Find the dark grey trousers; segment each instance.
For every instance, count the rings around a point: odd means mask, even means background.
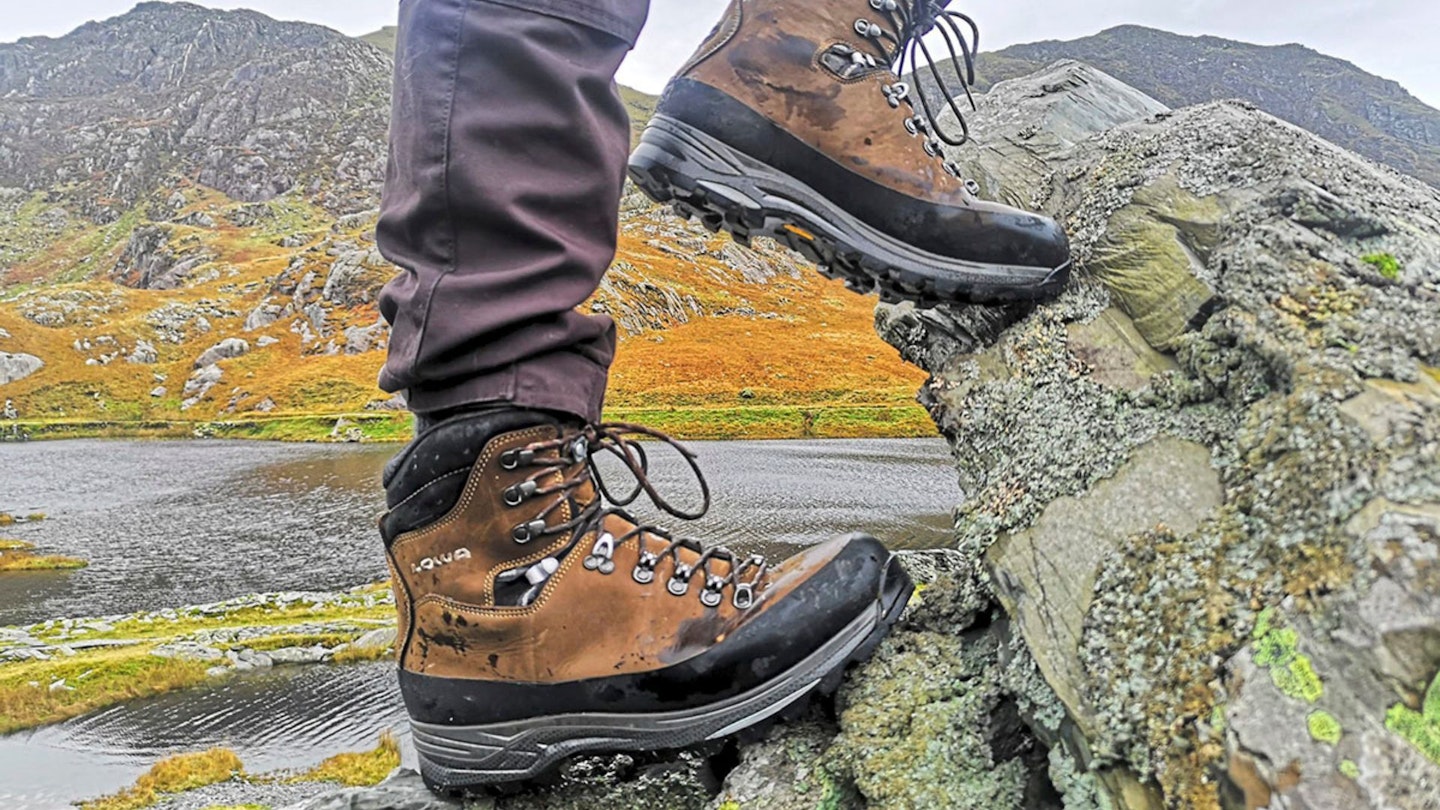
[[[394,328],[389,357],[379,382],[386,391],[406,391],[412,411],[427,413],[480,403],[508,402],[523,407],[560,411],[598,422],[616,341],[614,322],[607,316],[582,314],[574,309],[592,294],[615,255],[618,205],[629,141],[629,118],[613,84],[614,73],[644,24],[650,0],[401,0],[396,58],[389,164],[377,234],[380,250],[403,271],[381,293],[381,312]]]

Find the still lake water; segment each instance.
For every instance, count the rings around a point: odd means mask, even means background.
[[[92,562],[88,569],[70,574],[0,575],[0,627],[63,617],[95,616],[184,606],[265,591],[339,589],[381,579],[386,573],[374,523],[384,504],[378,484],[381,469],[397,447],[204,442],[77,441],[0,446],[0,512],[47,514],[47,521],[7,529],[5,533]],[[252,772],[310,765],[336,752],[369,748],[382,728],[404,729],[390,664],[349,667],[305,667],[230,679],[221,685],[127,704],[48,728],[0,738],[0,807],[49,808],[124,787],[161,756],[222,745],[235,748]],[[686,534],[778,556],[837,531],[868,531],[897,548],[940,548],[950,544],[950,509],[960,497],[946,446],[941,440],[693,442],[714,494],[714,506],[706,519],[684,526]],[[662,493],[682,506],[695,491],[682,464],[659,453],[651,476]],[[623,489],[623,478],[612,473],[613,488]]]

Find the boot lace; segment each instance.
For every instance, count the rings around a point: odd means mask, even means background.
[[[719,607],[727,590],[736,609],[749,610],[769,566],[762,554],[742,557],[724,546],[707,547],[698,540],[681,537],[663,527],[643,524],[625,510],[644,494],[660,510],[680,520],[696,520],[706,515],[712,502],[709,486],[691,449],[657,430],[626,423],[609,423],[563,432],[556,439],[538,442],[501,454],[500,463],[505,470],[534,470],[525,480],[506,489],[502,496],[507,506],[516,507],[531,499],[551,497],[549,504],[533,519],[514,527],[511,539],[524,545],[546,537],[571,535],[572,541],[559,554],[531,566],[501,573],[500,584],[526,582],[531,586],[519,599],[521,606],[531,604],[539,595],[549,577],[559,569],[559,559],[573,552],[585,536],[598,531],[597,538],[582,563],[587,570],[606,575],[615,573],[614,551],[624,543],[638,543],[638,562],[630,574],[638,584],[651,584],[662,565],[669,561],[668,594],[683,598],[697,579],[702,583],[699,598],[706,607]],[[703,503],[694,511],[675,506],[659,493],[648,477],[649,459],[638,438],[647,437],[671,446],[685,459],[700,488]],[[596,461],[603,452],[619,459],[634,478],[635,488],[618,497],[606,484]],[[597,496],[566,521],[551,526],[546,520],[569,503],[577,489],[593,483]],[[617,537],[604,530],[604,520],[616,515],[635,527]],[[579,469],[556,484],[540,483],[579,465]],[[682,561],[681,549],[699,556],[691,564]],[[727,563],[722,573],[716,572],[715,563]]]
[[[924,37],[935,30],[942,35],[971,110],[977,109],[971,88],[975,80],[975,59],[979,43],[978,25],[968,16],[945,8],[949,0],[869,0],[869,5],[878,15],[877,19],[860,18],[855,21],[854,31],[875,47],[882,59],[889,63],[898,80],[881,86],[887,101],[893,109],[905,103],[910,114],[904,125],[911,136],[925,136],[925,153],[942,161],[948,174],[962,179],[960,165],[947,157],[945,146],[959,147],[970,140],[970,130],[958,98],[942,75],[937,61]],[[945,104],[938,109],[932,108],[926,73]],[[939,117],[947,109],[953,113],[959,130],[946,130]],[[972,193],[978,189],[973,180],[965,180]],[[912,75],[914,85],[904,79]]]

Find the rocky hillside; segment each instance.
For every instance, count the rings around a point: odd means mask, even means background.
[[[165,430],[166,423],[229,435],[290,436],[275,425],[304,415],[375,411],[380,415],[334,431],[336,438],[393,438],[405,430],[404,419],[382,417],[400,406],[374,387],[389,335],[376,310],[377,292],[394,271],[374,249],[373,228],[383,174],[391,59],[384,50],[325,28],[187,4],[150,2],[57,39],[37,38],[0,46],[0,404],[0,435],[43,435],[58,423],[80,422],[118,431]],[[624,341],[612,402],[622,415],[656,420],[694,435],[906,435],[929,430],[912,394],[919,377],[869,330],[872,305],[818,276],[772,245],[749,252],[673,217],[635,195],[626,200],[618,265],[589,307],[617,317]],[[639,111],[648,97],[629,95]]]
[[[1048,41],[1015,46],[981,56],[978,67],[982,86],[1032,73],[1060,59],[1075,59],[1094,66],[1170,106],[1177,107],[1234,98],[1250,101],[1266,112],[1307,129],[1335,143],[1435,185],[1440,185],[1440,111],[1423,104],[1397,83],[1369,74],[1352,64],[1298,45],[1267,47],[1214,37],[1189,37],[1138,26],[1120,26],[1094,36],[1071,41]]]
[[[1220,102],[1175,111],[1090,66],[1067,62],[994,88],[975,119],[990,149],[973,155],[969,171],[1003,196],[1024,195],[1071,227],[1082,272],[1060,301],[1035,308],[879,308],[877,330],[932,375],[921,394],[952,445],[965,496],[956,513],[956,550],[904,556],[923,589],[891,638],[843,686],[833,715],[817,714],[762,741],[716,754],[576,761],[553,788],[470,807],[918,810],[1434,810],[1440,806],[1440,194],[1244,104]],[[383,787],[318,797],[296,808],[461,807],[428,797],[417,776],[402,771]]]

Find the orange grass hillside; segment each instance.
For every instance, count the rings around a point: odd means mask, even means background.
[[[241,204],[205,187],[181,185],[188,204],[174,222],[127,220],[47,246],[11,268],[0,291],[0,353],[33,355],[45,364],[36,373],[1,386],[0,438],[90,435],[231,436],[278,439],[401,440],[408,436],[409,420],[376,384],[389,336],[376,310],[379,289],[393,272],[373,244],[373,220],[335,222],[310,204],[288,197],[262,204]],[[933,436],[934,428],[913,395],[925,377],[873,333],[873,298],[856,296],[777,245],[763,242],[748,250],[647,205],[627,201],[617,260],[601,288],[582,309],[615,317],[622,340],[609,395],[609,418],[643,421],[690,438]],[[347,428],[334,420],[343,414],[366,415]],[[229,347],[204,361],[200,358],[217,346]],[[145,288],[164,271],[162,288]]]

